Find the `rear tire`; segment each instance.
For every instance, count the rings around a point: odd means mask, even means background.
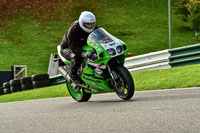
[[[86,91],[82,88],[79,88],[81,89],[77,92],[71,87],[71,83],[68,81],[66,81],[67,88],[69,92],[73,99],[79,102],[84,102],[88,101],[91,97],[92,94],[90,93],[84,92]]]
[[[115,89],[116,94],[122,99],[127,100],[131,99],[133,97],[135,89],[133,79],[129,71],[124,66],[120,65],[118,66],[116,66],[114,70],[116,73],[118,78],[117,81],[118,87],[116,88]]]
[[[20,79],[21,84],[27,84],[32,83],[32,81],[31,77],[25,77]]]
[[[39,88],[46,87],[51,85],[50,80],[41,80],[39,81],[33,81],[33,88]]]
[[[3,84],[3,88],[10,88],[10,83],[8,82],[4,82]]]
[[[11,92],[15,92],[22,91],[21,85],[16,85],[18,86],[11,86],[10,88]]]
[[[26,90],[33,89],[33,85],[31,84],[22,84],[21,87],[22,85],[22,90]]]
[[[13,79],[15,80],[10,80],[9,84],[10,82],[10,86],[17,86],[21,85],[20,80],[21,79]]]
[[[4,94],[4,90],[3,89],[5,88],[0,88],[0,95],[3,95]]]
[[[10,88],[4,88],[4,94],[8,94],[12,92],[11,91]]]
[[[39,74],[37,75],[32,75],[31,77],[33,82],[34,81],[47,80],[49,79],[49,75],[47,74]]]

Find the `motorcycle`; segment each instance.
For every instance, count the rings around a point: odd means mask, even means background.
[[[87,44],[82,47],[83,51],[91,51],[91,56],[87,58],[84,58],[82,63],[78,71],[78,75],[82,78],[83,83],[79,84],[72,81],[69,76],[70,65],[70,61],[65,59],[60,52],[61,47],[59,44],[57,48],[60,62],[58,70],[66,80],[66,84],[69,92],[73,99],[80,102],[88,101],[91,97],[91,95],[96,93],[115,92],[121,99],[128,100],[132,98],[135,90],[134,83],[133,79],[130,73],[124,65],[126,53],[128,49],[127,45],[122,41],[112,35],[102,28],[98,28],[89,35],[87,39]]]

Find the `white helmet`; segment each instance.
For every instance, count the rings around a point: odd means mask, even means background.
[[[85,12],[82,12],[79,18],[79,24],[80,26],[85,32],[90,33],[95,29],[96,25],[96,19],[94,14],[88,11],[83,11]]]

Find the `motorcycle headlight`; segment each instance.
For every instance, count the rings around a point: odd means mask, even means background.
[[[116,55],[116,53],[115,49],[112,48],[107,50],[108,54],[112,56]]]
[[[117,48],[116,49],[118,53],[121,53],[122,51],[122,46],[117,46]]]
[[[92,61],[94,61],[98,59],[98,57],[96,53],[92,55],[91,56]]]

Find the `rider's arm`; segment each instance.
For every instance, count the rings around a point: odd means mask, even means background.
[[[67,45],[67,41],[65,35],[64,35],[62,40],[60,44],[62,49],[64,49],[68,47]]]
[[[62,39],[62,40],[60,44],[61,45],[61,49],[65,49],[69,47],[68,44],[67,37],[68,29],[65,34]]]

